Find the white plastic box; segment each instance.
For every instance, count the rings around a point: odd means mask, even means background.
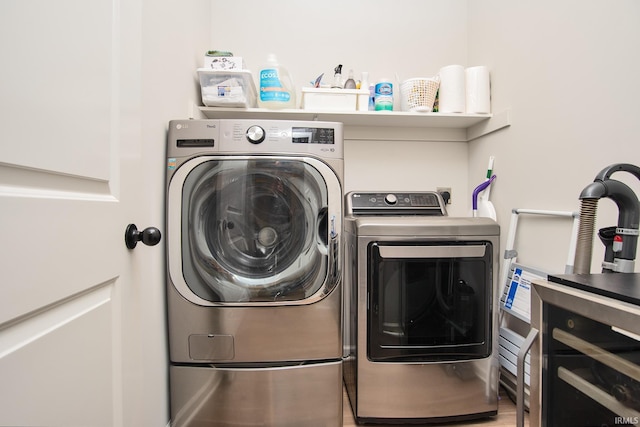
[[[302,88],[302,97],[301,108],[305,110],[341,112],[352,111],[368,111],[369,89],[350,89],[328,88]]]
[[[204,68],[197,69],[201,87],[202,101],[205,106],[214,107],[236,107],[247,108],[256,107],[256,88],[250,71],[246,70],[233,71],[225,70],[212,70]]]

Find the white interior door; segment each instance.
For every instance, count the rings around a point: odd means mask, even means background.
[[[0,69],[0,275],[0,425],[97,426],[136,425],[136,410],[143,392],[138,385],[141,357],[135,343],[140,327],[135,323],[137,310],[143,299],[136,288],[149,260],[145,252],[162,249],[140,246],[132,251],[125,248],[124,233],[127,223],[137,221],[140,228],[155,224],[145,224],[145,192],[136,183],[145,172],[140,140],[140,97],[141,1],[5,0],[0,3],[0,49],[3,65]]]

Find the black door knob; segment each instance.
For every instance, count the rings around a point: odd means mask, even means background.
[[[139,241],[148,246],[153,246],[159,243],[161,239],[161,231],[154,227],[147,227],[141,233],[137,228],[136,224],[129,224],[126,229],[125,234],[125,241],[127,248],[134,249]]]

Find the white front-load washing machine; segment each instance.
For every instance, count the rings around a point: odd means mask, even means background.
[[[341,123],[222,119],[218,120],[177,120],[169,122],[166,207],[167,297],[170,367],[170,404],[172,426],[338,426],[342,424],[341,240],[342,226],[343,129]]]

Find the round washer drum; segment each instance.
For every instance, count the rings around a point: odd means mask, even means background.
[[[326,249],[327,243],[327,189],[323,177],[316,168],[301,160],[290,158],[238,159],[199,159],[182,183],[182,245],[183,271],[188,288],[202,298],[211,301],[236,302],[251,301],[296,300],[305,298],[315,293],[323,284],[327,271]]]

